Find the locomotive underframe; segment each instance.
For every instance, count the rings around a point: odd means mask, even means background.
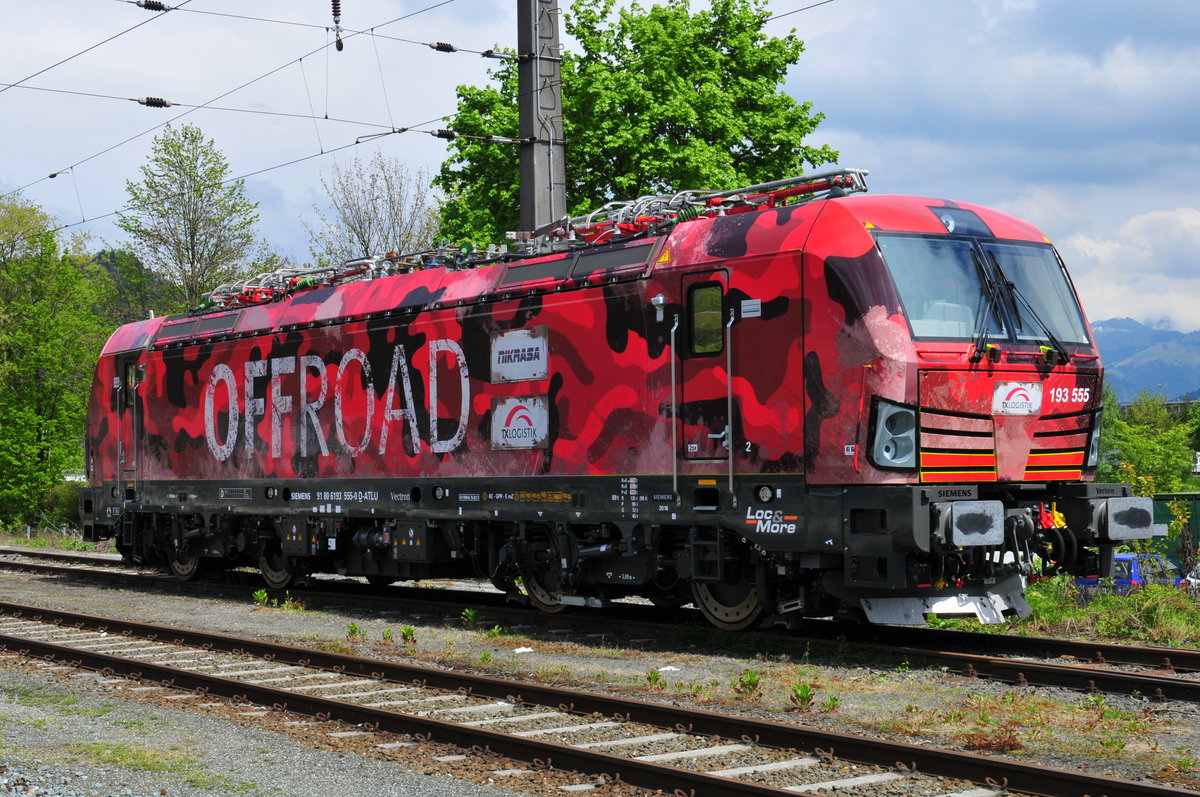
[[[519,486],[485,490],[480,479],[360,479],[341,483],[353,489],[332,490],[327,480],[237,482],[132,482],[106,485],[84,492],[85,534],[90,540],[115,537],[120,551],[133,561],[164,566],[180,578],[193,578],[203,566],[258,566],[270,587],[281,588],[309,572],[337,572],[381,583],[435,577],[481,577],[547,611],[637,595],[668,606],[694,601],[715,624],[733,629],[751,626],[765,616],[797,617],[852,613],[880,622],[921,623],[926,614],[973,614],[986,623],[1029,612],[1021,594],[1026,578],[1039,569],[1108,573],[1115,543],[1151,535],[1150,515],[1110,522],[1109,501],[1144,511],[1124,485],[1070,484],[809,487],[797,476],[767,474],[734,478],[732,492],[723,477],[687,479],[676,498],[670,476],[495,479],[487,482]],[[1039,529],[1035,510],[1054,505],[1066,526]],[[973,539],[951,528],[982,519],[996,527]]]

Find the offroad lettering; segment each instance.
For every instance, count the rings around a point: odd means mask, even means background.
[[[361,349],[351,348],[343,354],[332,377],[324,360],[316,354],[245,361],[240,380],[228,364],[215,363],[202,393],[206,447],[217,461],[226,461],[240,442],[250,457],[260,448],[259,420],[270,417],[269,437],[266,448],[272,459],[291,456],[293,447],[300,457],[330,456],[329,440],[331,430],[341,453],[355,457],[373,449],[385,455],[392,426],[397,420],[408,426],[412,454],[418,454],[421,442],[414,403],[410,363],[403,344],[395,345],[385,387],[376,384],[369,358]],[[429,377],[426,407],[430,418],[427,442],[432,453],[446,453],[458,449],[465,439],[470,408],[470,387],[465,354],[457,341],[436,338],[428,343]],[[438,414],[438,373],[447,366],[460,382],[458,414],[454,433],[444,440],[439,437]],[[320,418],[332,388],[333,416],[331,425]],[[383,395],[382,407],[376,406],[379,393]]]

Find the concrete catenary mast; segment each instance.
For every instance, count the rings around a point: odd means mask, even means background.
[[[559,10],[556,0],[518,0],[518,45],[519,135],[523,142],[520,147],[520,228],[525,231],[530,231],[566,216],[565,171],[561,93],[561,51],[558,28]]]

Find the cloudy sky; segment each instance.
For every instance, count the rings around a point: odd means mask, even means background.
[[[1200,1],[1175,0],[837,0],[807,9],[818,0],[770,0],[775,36],[795,28],[808,50],[790,74],[785,90],[826,115],[811,142],[838,148],[843,165],[870,169],[873,192],[918,194],[977,202],[1021,216],[1040,226],[1063,252],[1092,320],[1124,315],[1189,331],[1200,327]],[[421,43],[443,41],[476,52],[515,41],[515,4],[501,0],[342,0],[343,26],[350,31],[373,29],[376,36],[346,34],[343,53],[329,47],[330,4],[316,0],[190,0],[177,11],[157,15],[122,0],[61,0],[55,3],[7,3],[0,61],[0,90],[0,194],[19,189],[69,226],[115,244],[122,236],[110,223],[162,123],[195,123],[217,142],[262,213],[261,232],[275,248],[301,261],[309,256],[301,216],[311,219],[334,158],[370,157],[376,147],[416,168],[435,170],[445,153],[443,142],[419,131],[392,135],[355,147],[358,137],[394,127],[438,128],[453,110],[455,85],[482,82],[490,62],[471,52],[439,53]],[[149,109],[127,99],[150,96],[182,104],[168,109]],[[238,19],[237,14],[310,25]]]

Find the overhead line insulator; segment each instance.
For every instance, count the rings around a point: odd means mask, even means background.
[[[144,97],[133,99],[139,104],[147,107],[158,108],[165,108],[172,107],[173,103],[162,98],[156,97]]]
[[[340,25],[341,17],[341,4],[340,0],[332,0],[332,15],[334,24],[335,44],[335,49],[340,52],[343,50],[344,46],[341,35],[342,29]]]
[[[457,47],[449,43],[439,41],[428,45],[433,49],[440,52],[446,52],[448,53],[457,52]]]
[[[163,12],[171,10],[173,8],[166,5],[166,4],[157,0],[139,0],[135,4],[139,7],[150,11]]]

